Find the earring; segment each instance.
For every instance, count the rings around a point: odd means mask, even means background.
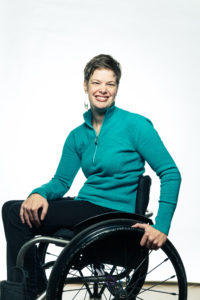
[[[87,111],[89,107],[88,99],[88,96],[87,95],[85,96],[84,107]]]

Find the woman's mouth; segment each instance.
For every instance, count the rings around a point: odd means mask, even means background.
[[[103,102],[107,101],[108,97],[106,96],[97,96],[95,97],[97,101],[102,102]]]

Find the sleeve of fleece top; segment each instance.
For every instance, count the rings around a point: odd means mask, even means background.
[[[73,130],[67,138],[64,145],[62,155],[56,172],[53,178],[47,183],[38,188],[34,189],[29,196],[34,193],[38,193],[39,194],[48,200],[52,200],[54,199],[61,198],[69,189],[80,167],[80,159],[77,152],[76,151],[75,143],[73,134]]]
[[[149,120],[144,118],[139,118],[137,125],[136,142],[136,146],[137,150],[140,154],[148,163],[160,178],[161,186],[159,204],[157,215],[155,219],[155,223],[154,227],[163,233],[168,234],[170,227],[171,221],[176,207],[181,180],[181,177],[178,169],[175,164],[175,163],[165,147],[158,134]]]

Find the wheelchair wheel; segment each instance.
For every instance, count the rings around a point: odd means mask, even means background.
[[[187,300],[187,282],[184,267],[179,255],[174,247],[168,240],[164,246],[158,251],[149,251],[145,248],[140,246],[140,240],[143,233],[141,230],[130,228],[134,221],[125,219],[123,220],[111,220],[94,225],[83,231],[74,238],[69,245],[64,248],[55,264],[49,279],[46,300],[55,299],[111,299],[115,300],[120,299],[127,299],[131,300],[140,299],[157,299],[171,299]],[[173,287],[173,292],[169,289],[169,285]]]

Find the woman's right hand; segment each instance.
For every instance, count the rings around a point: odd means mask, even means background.
[[[47,198],[45,198],[39,194],[35,194],[37,193],[30,195],[22,204],[20,210],[20,218],[23,224],[26,223],[31,229],[33,224],[34,225],[37,227],[39,227],[41,225],[41,221],[43,221],[47,213],[48,207],[48,203],[46,199]],[[38,211],[41,207],[42,209],[41,216],[39,219]]]

